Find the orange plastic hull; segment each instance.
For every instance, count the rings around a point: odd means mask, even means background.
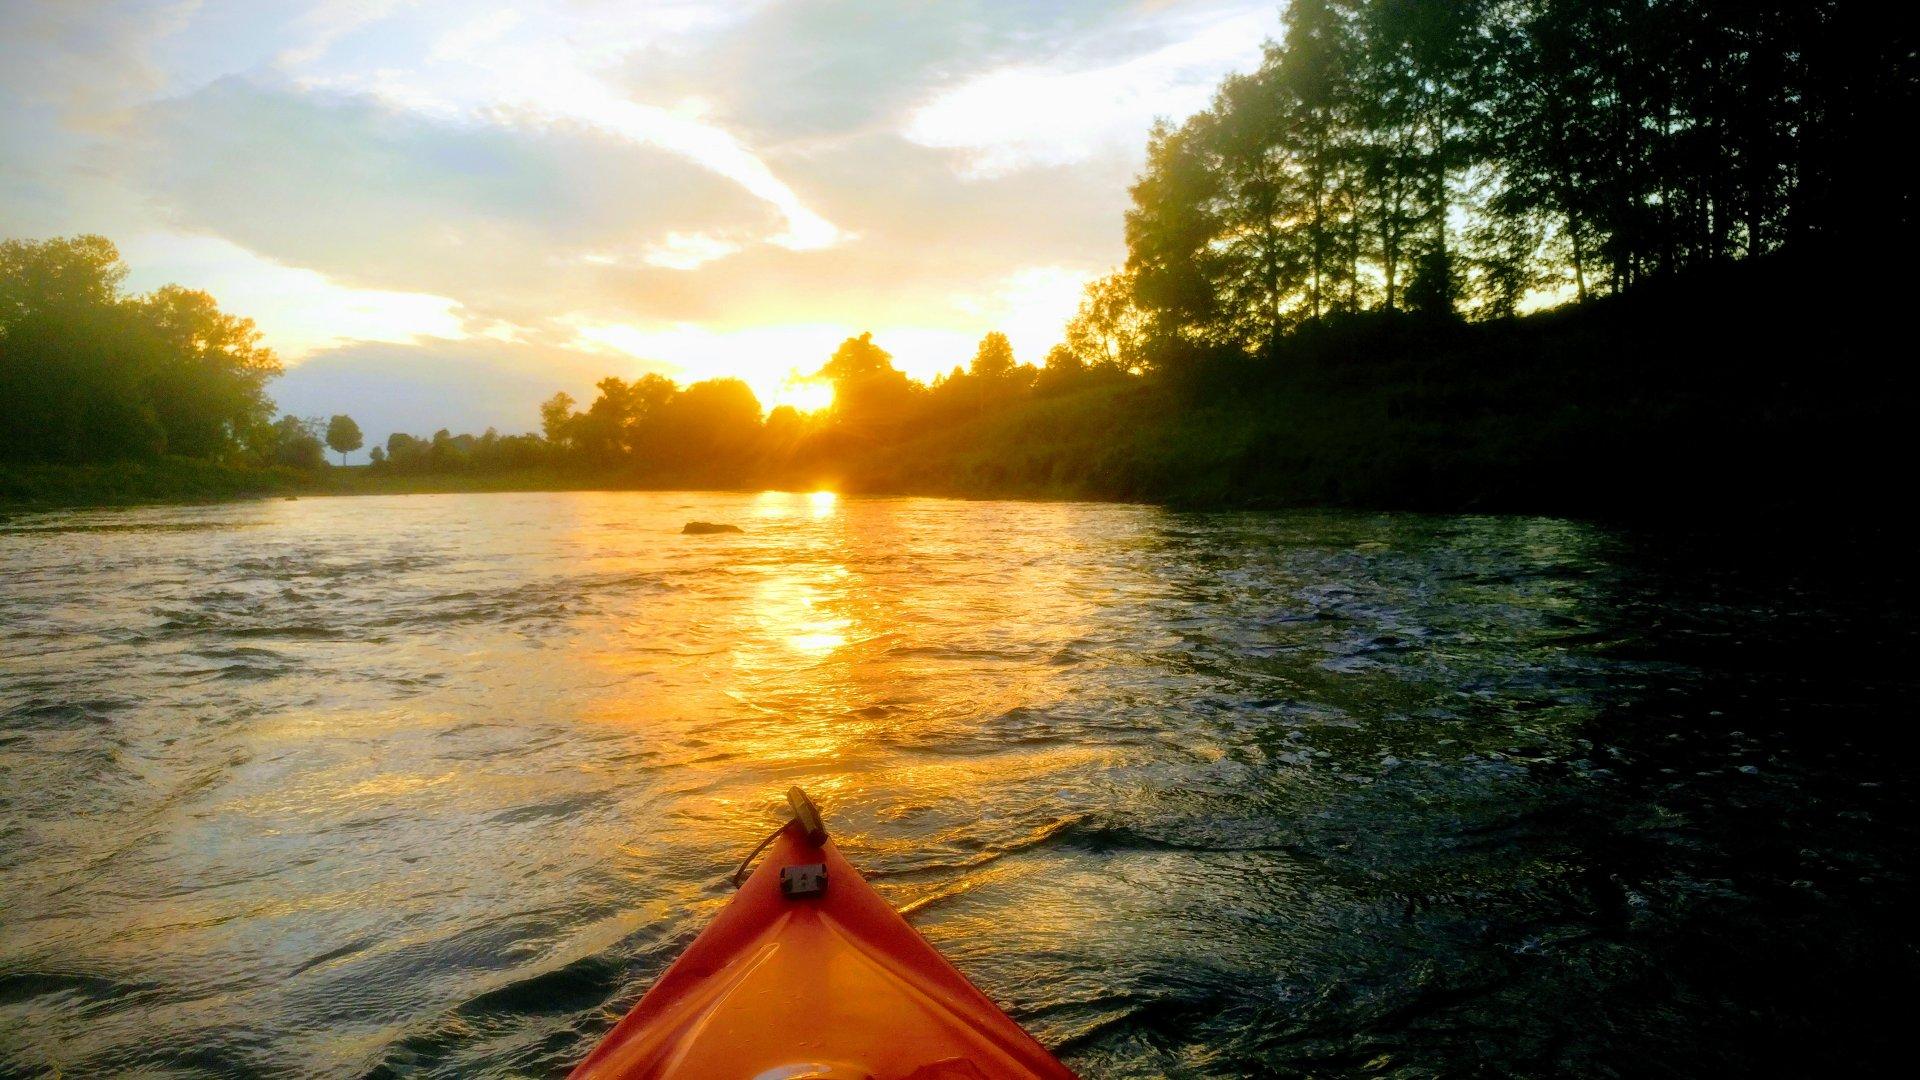
[[[1073,1075],[930,946],[862,879],[830,842],[810,844],[798,823],[789,823],[736,896],[571,1076],[575,1079],[710,1078],[729,1080],[800,1080],[804,1078],[1069,1078]],[[781,892],[780,868],[820,863],[827,867],[827,888],[815,896],[788,897]]]

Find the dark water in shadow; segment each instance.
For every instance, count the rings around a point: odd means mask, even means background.
[[[565,494],[328,500],[37,515],[0,523],[0,1074],[549,1076],[564,1073],[724,902],[731,865],[775,820],[781,790],[801,782],[824,803],[845,851],[938,947],[1074,1067],[1090,1077],[1829,1074],[1895,1059],[1916,974],[1914,733],[1916,627],[1903,550],[1647,535],[1551,520],[1309,514],[1186,515],[1136,507],[666,494]],[[679,537],[694,518],[742,524],[740,536]]]

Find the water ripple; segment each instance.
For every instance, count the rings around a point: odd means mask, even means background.
[[[522,1076],[564,1074],[725,902],[731,865],[777,819],[785,786],[801,782],[824,802],[843,848],[956,964],[1088,1077],[1862,1072],[1890,1056],[1902,1001],[1867,988],[1914,981],[1913,665],[1920,630],[1898,569],[1858,549],[1743,549],[1735,538],[1650,535],[1553,520],[1351,514],[1176,514],[1143,507],[729,495],[574,494],[336,499],[26,515],[0,525],[0,1075]],[[740,524],[724,545],[679,536],[690,518]]]

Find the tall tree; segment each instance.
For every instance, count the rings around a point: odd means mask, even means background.
[[[161,347],[154,355],[155,363],[144,379],[145,394],[166,434],[170,453],[202,457],[216,456],[234,450],[247,433],[265,424],[274,410],[265,385],[282,370],[277,357],[260,343],[262,337],[252,320],[222,312],[211,294],[170,284],[135,302],[137,319],[156,337]]]
[[[1276,133],[1299,175],[1299,197],[1303,205],[1298,216],[1306,272],[1307,316],[1318,319],[1341,293],[1355,262],[1355,254],[1342,250],[1355,239],[1342,219],[1351,216],[1357,201],[1352,167],[1357,159],[1352,138],[1354,32],[1348,5],[1330,0],[1294,0],[1287,10],[1284,46],[1268,50],[1265,68],[1289,120]]]
[[[1222,339],[1223,300],[1213,280],[1214,242],[1218,230],[1212,207],[1221,182],[1206,153],[1204,125],[1193,119],[1178,128],[1158,122],[1149,136],[1146,165],[1130,191],[1134,205],[1126,212],[1127,273],[1146,336],[1156,342],[1157,351],[1169,355],[1168,345],[1183,341],[1203,343]]]

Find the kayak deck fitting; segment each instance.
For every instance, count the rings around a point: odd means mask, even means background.
[[[795,816],[763,844],[769,853],[728,904],[572,1074],[570,1080],[633,1080],[637,1078],[713,1078],[717,1080],[958,1080],[962,1078],[1072,1078],[1072,1074],[939,954],[841,857],[808,797],[796,786],[787,795]]]

